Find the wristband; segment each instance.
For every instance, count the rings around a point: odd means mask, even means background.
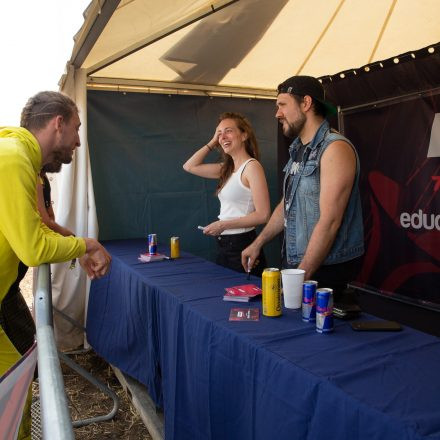
[[[208,145],[210,144],[206,144],[206,145],[211,152],[212,150],[212,148]]]

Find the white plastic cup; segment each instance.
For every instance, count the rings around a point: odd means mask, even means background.
[[[296,309],[301,308],[302,304],[303,287],[304,277],[305,271],[301,269],[283,269],[281,271],[283,288],[284,306],[290,309]]]

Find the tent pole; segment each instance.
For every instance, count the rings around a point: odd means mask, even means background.
[[[436,87],[427,90],[414,92],[409,94],[401,95],[396,97],[388,98],[354,106],[347,107],[341,109],[341,113],[345,114],[349,114],[356,113],[360,111],[372,108],[380,108],[389,105],[395,104],[412,100],[418,98],[422,98],[426,96],[432,96],[440,94],[440,87]]]
[[[337,106],[338,125],[338,131],[342,134],[344,134],[345,129],[344,124],[344,115],[342,111],[340,106]]]

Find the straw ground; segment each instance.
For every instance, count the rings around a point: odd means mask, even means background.
[[[72,360],[79,364],[100,381],[108,386],[118,395],[120,407],[114,419],[106,422],[95,423],[82,427],[74,429],[75,438],[81,440],[101,439],[144,440],[150,440],[151,438],[137,411],[131,403],[126,393],[115,376],[113,371],[109,364],[93,352],[89,352],[71,355]],[[67,366],[61,363],[66,392],[73,421],[108,414],[113,406],[112,400]],[[27,274],[21,283],[20,287],[28,305],[32,308],[32,270],[28,270]],[[39,390],[38,383],[34,382],[33,387],[33,395],[38,396]]]

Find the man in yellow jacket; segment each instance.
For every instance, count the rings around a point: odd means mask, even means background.
[[[51,263],[68,261],[80,257],[80,263],[90,278],[96,278],[105,275],[111,262],[111,257],[99,242],[91,238],[65,237],[52,231],[41,220],[36,203],[36,185],[38,174],[43,166],[50,163],[70,163],[75,149],[80,145],[78,130],[80,125],[77,107],[71,99],[59,92],[40,92],[29,100],[22,112],[20,128],[7,127],[0,130],[0,304],[16,277],[20,260],[29,266],[37,266],[43,263]],[[19,360],[20,355],[0,326],[0,376]],[[25,414],[19,436],[23,439],[30,438],[30,414]]]

